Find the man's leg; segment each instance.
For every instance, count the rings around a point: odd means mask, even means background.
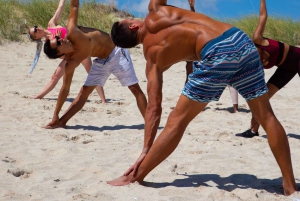
[[[91,57],[88,57],[82,61],[82,65],[83,65],[87,73],[89,73],[91,69],[92,64]],[[106,103],[106,100],[103,87],[101,86],[96,86],[96,90],[98,94],[100,97],[102,103]]]
[[[60,118],[59,123],[58,122],[59,127],[61,127],[65,126],[69,119],[73,117],[78,111],[82,109],[82,108],[86,102],[89,96],[95,88],[97,86],[82,86],[82,87],[78,95],[74,101],[72,103],[64,115]]]
[[[293,79],[293,78],[297,73],[297,71],[286,70],[285,68],[278,68],[272,76],[268,81],[267,85],[268,89],[268,96],[270,100],[275,94],[276,93],[288,83],[289,83],[289,81]],[[251,122],[250,128],[252,132],[253,133],[257,133],[259,129],[260,124],[256,121],[255,117],[252,117]]]
[[[130,86],[128,86],[128,87],[135,97],[136,99],[137,105],[143,117],[145,117],[145,113],[147,105],[147,100],[144,93],[143,92],[140,87],[138,83],[135,84]]]
[[[129,183],[137,181],[142,182],[145,176],[171,154],[175,149],[179,143],[181,139],[186,128],[191,121],[193,119],[204,109],[207,103],[202,103],[190,100],[185,95],[181,95],[177,104],[173,111],[169,115],[165,128],[155,141],[147,154],[145,158],[139,167],[136,177],[133,177],[132,173],[128,176],[123,176],[115,180],[108,182],[109,184],[114,185],[125,185]]]
[[[270,147],[281,170],[283,179],[283,186],[285,195],[289,195],[295,192],[297,188],[294,177],[290,153],[289,143],[284,130],[282,126],[274,114],[272,110],[271,106],[269,102],[269,98],[267,94],[261,96],[252,100],[248,101],[248,104],[254,116],[255,116],[266,132],[268,137],[268,142]]]
[[[253,133],[258,133],[258,132],[260,125],[257,121],[255,117],[255,116],[252,115],[251,124],[250,123],[250,128]],[[267,83],[268,90],[268,94],[267,92],[269,99],[270,100],[273,95],[278,91],[280,90],[277,87],[271,83]]]

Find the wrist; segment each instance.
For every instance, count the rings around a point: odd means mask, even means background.
[[[144,147],[142,151],[142,154],[147,154],[150,148],[151,147]]]

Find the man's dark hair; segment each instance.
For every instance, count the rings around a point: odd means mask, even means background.
[[[54,59],[59,58],[65,54],[58,55],[58,51],[57,48],[53,49],[54,48],[51,48],[50,44],[50,40],[46,40],[45,44],[44,45],[44,53],[49,57],[47,58]]]
[[[137,31],[133,31],[129,29],[129,25],[128,23],[124,23],[120,24],[119,22],[115,22],[112,27],[111,32],[111,37],[115,45],[124,48],[130,48],[134,47],[138,44],[137,35]]]

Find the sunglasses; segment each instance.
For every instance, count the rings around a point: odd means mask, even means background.
[[[37,31],[38,26],[35,25],[34,28],[34,33],[38,32]]]
[[[55,36],[57,42],[57,46],[60,46],[61,45],[60,38],[59,36]]]
[[[37,29],[38,27],[36,24],[33,28],[33,33],[34,39],[30,33],[27,34],[28,38],[33,42],[39,42],[40,40],[39,38],[38,40],[34,38],[37,36],[35,34],[37,33]]]

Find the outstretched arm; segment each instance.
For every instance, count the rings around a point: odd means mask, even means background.
[[[195,5],[195,0],[188,0],[188,1],[190,5],[190,10],[193,12],[195,12],[194,3]]]
[[[70,13],[67,26],[68,31],[70,31],[70,30],[75,28],[77,29],[78,24],[78,20],[79,4],[79,0],[71,0],[70,9]]]
[[[261,44],[263,39],[263,35],[265,28],[267,20],[268,15],[267,12],[266,4],[265,0],[260,0],[260,6],[259,21],[258,25],[253,35],[252,41],[253,39],[254,43]]]
[[[187,83],[189,74],[193,72],[193,62],[191,61],[187,61],[186,64],[186,79],[185,83]],[[193,12],[195,12],[194,3],[195,5],[195,0],[188,0],[190,6],[190,10]]]
[[[50,129],[56,128],[59,120],[59,113],[63,105],[66,100],[69,93],[72,80],[75,69],[80,63],[80,62],[73,60],[68,60],[66,65],[65,68],[65,74],[63,78],[63,84],[60,90],[55,109],[52,120],[45,128]]]
[[[147,87],[148,98],[148,102],[145,114],[145,118],[144,139],[144,144],[143,149],[141,154],[135,163],[135,164],[130,167],[124,174],[125,176],[130,174],[132,171],[134,176],[135,175],[139,166],[145,157],[152,145],[155,138],[160,121],[161,117],[162,109],[161,105],[162,101],[162,84],[163,76],[161,71],[157,69],[156,65],[148,61],[147,63],[146,72],[148,82]]]
[[[60,0],[58,7],[55,13],[48,23],[48,27],[53,27],[57,26],[58,22],[60,18],[64,7],[65,1],[66,0]]]
[[[33,98],[37,99],[41,99],[51,91],[53,90],[53,89],[56,85],[60,79],[65,73],[65,70],[66,60],[62,60],[60,64],[59,64],[51,78],[51,79],[38,95],[37,95]]]
[[[157,11],[158,7],[164,5],[168,4],[167,3],[167,0],[151,0],[149,4],[148,9],[150,11]]]

